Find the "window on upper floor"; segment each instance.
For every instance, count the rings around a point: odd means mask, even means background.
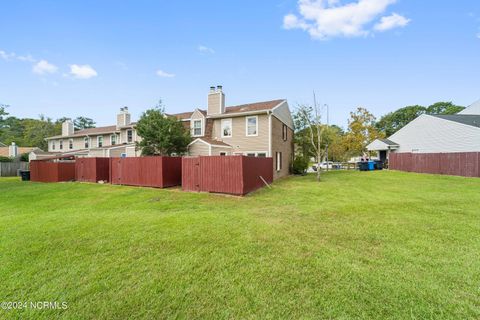
[[[202,120],[200,119],[198,120],[193,120],[193,136],[202,136]]]
[[[52,141],[51,144],[51,149],[54,150],[55,150],[56,147],[55,142],[56,141]]]
[[[63,150],[63,140],[60,140],[59,143],[59,149],[62,150]]]
[[[112,145],[116,145],[117,141],[117,136],[116,134],[112,134],[110,137],[110,144]]]
[[[89,139],[90,138],[86,137],[84,139],[84,147],[88,149],[89,147]]]
[[[258,134],[258,116],[250,116],[246,117],[246,136],[257,136]]]
[[[73,139],[69,139],[69,149],[73,149]]]
[[[221,137],[223,138],[232,136],[232,119],[222,119],[221,122]]]
[[[103,136],[98,136],[97,139],[97,147],[102,147],[103,145]]]
[[[133,130],[127,130],[127,141],[128,143],[132,143],[133,141]]]
[[[282,131],[282,135],[283,141],[287,141],[288,137],[288,130],[286,125],[284,124],[283,123]]]

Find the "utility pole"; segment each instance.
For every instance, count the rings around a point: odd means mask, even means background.
[[[329,171],[329,164],[328,151],[329,147],[328,143],[328,139],[327,138],[326,149],[326,170]],[[323,105],[326,107],[327,111],[327,133],[328,135],[329,123],[329,105],[327,104]]]

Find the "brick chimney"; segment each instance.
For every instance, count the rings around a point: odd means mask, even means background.
[[[9,147],[9,157],[14,158],[18,156],[18,148],[16,144],[14,143],[16,142],[12,142],[10,146]]]
[[[210,87],[210,90],[208,96],[208,104],[207,113],[208,115],[212,115],[223,114],[225,111],[225,93],[224,95],[222,86],[218,85],[216,88],[214,86]]]
[[[66,119],[62,124],[62,136],[69,136],[74,134],[74,125],[71,119]]]
[[[131,124],[131,116],[128,110],[128,107],[126,106],[122,108],[120,108],[120,112],[117,115],[117,128],[124,127],[122,126],[127,126]]]

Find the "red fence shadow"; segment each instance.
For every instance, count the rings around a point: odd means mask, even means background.
[[[223,193],[237,195],[244,195],[264,186],[261,176],[267,183],[272,183],[273,179],[273,158],[260,158],[240,156],[206,156],[204,157],[185,157],[182,161],[182,189],[188,191]]]
[[[40,160],[34,160],[30,162],[30,167],[31,181],[40,182],[50,182],[73,181],[75,178],[75,162],[51,162]]]
[[[421,173],[441,174],[471,177],[480,177],[480,152],[469,152],[467,153],[392,153],[389,157],[389,169],[396,170]]]
[[[75,180],[83,182],[91,182],[95,183],[101,180],[104,181],[110,181],[110,158],[77,158],[75,164]]]
[[[180,185],[182,177],[182,162],[181,157],[157,157],[153,156],[151,157],[114,158],[110,158],[110,182],[114,184],[138,186],[157,187],[162,188]]]

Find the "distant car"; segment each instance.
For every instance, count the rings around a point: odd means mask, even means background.
[[[320,168],[323,169],[332,169],[334,167],[334,163],[331,161],[327,161],[329,162],[324,162],[320,163]]]

